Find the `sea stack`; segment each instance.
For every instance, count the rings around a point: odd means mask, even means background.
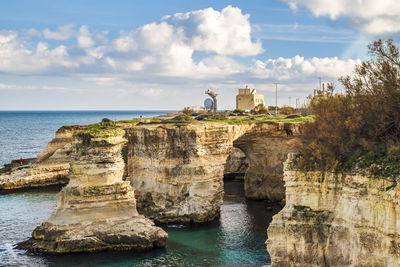
[[[28,241],[23,242],[20,246],[34,253],[45,253],[56,254],[110,250],[131,250],[142,251],[165,246],[168,234],[160,228],[155,226],[154,222],[137,213],[134,191],[129,182],[122,179],[125,167],[122,151],[127,141],[124,137],[125,131],[116,127],[111,123],[103,122],[99,124],[89,126],[74,133],[73,144],[73,157],[69,173],[70,183],[59,193],[57,207],[49,219],[33,231],[32,238]]]

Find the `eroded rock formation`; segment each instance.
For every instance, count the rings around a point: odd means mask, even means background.
[[[245,153],[249,163],[249,167],[245,178],[246,188],[246,196],[258,199],[281,200],[284,195],[282,163],[286,156],[287,152],[293,152],[294,144],[298,141],[299,123],[266,123],[254,124],[248,123],[231,125],[226,123],[193,123],[182,125],[167,124],[157,125],[146,125],[138,126],[127,129],[128,147],[127,157],[128,163],[128,178],[134,187],[138,189],[136,194],[139,212],[160,222],[178,221],[183,222],[203,222],[212,220],[219,215],[219,211],[223,198],[223,182],[224,166],[233,146],[237,146]]]
[[[233,147],[231,152],[227,159],[225,166],[224,173],[225,177],[242,179],[247,170],[249,165],[246,156],[243,151],[236,147]]]
[[[296,145],[299,141],[298,136],[300,133],[300,128],[302,124],[296,123],[264,123],[254,125],[252,128],[234,142],[234,146],[240,148],[246,155],[249,165],[245,175],[245,194],[247,198],[254,199],[267,199],[271,201],[278,201],[284,199],[285,195],[285,191],[283,179],[283,163],[286,159],[288,153],[296,151]]]
[[[171,124],[138,126],[127,130],[128,146],[128,174],[133,186],[137,189],[136,197],[139,211],[149,217],[161,222],[177,221],[186,222],[201,222],[210,221],[218,216],[223,199],[223,182],[224,166],[232,148],[233,141],[251,127],[248,123],[236,126],[223,123],[201,123],[197,124],[188,124],[179,126]]]
[[[282,211],[274,217],[268,229],[268,250],[271,256],[273,266],[309,266],[400,266],[400,186],[394,180],[377,177],[370,177],[356,173],[351,174],[337,173],[306,172],[297,170],[292,155],[285,165],[286,205]]]
[[[72,144],[73,154],[69,176],[70,181],[66,187],[59,193],[57,206],[51,217],[45,222],[34,230],[31,241],[21,244],[22,248],[27,247],[29,251],[37,253],[64,253],[106,250],[146,250],[155,247],[165,246],[167,235],[161,228],[154,226],[154,222],[137,213],[134,191],[129,182],[122,180],[125,164],[121,152],[126,142],[124,129],[113,129],[104,134],[100,132],[97,136],[83,132],[77,132]]]
[[[46,187],[56,185],[64,185],[68,183],[68,178],[67,178],[71,160],[72,145],[71,147],[73,131],[80,127],[62,127],[56,132],[56,136],[38,156],[36,159],[23,159],[23,165],[19,165],[19,161],[14,161],[14,163],[7,166],[3,169],[0,169],[0,192],[7,192],[31,188]]]
[[[282,163],[288,152],[294,152],[302,123],[249,123],[231,124],[220,122],[195,122],[191,123],[134,124],[120,123],[115,127],[126,132],[127,144],[122,152],[126,164],[123,175],[137,191],[135,192],[139,212],[160,222],[203,222],[212,220],[218,216],[223,197],[223,178],[228,156],[234,147],[243,152],[248,165],[245,177],[245,193],[248,198],[258,199],[281,200],[284,196]],[[38,157],[35,163],[30,165],[20,174],[17,169],[8,174],[11,179],[4,184],[15,186],[18,182],[26,186],[34,185],[37,180],[41,185],[68,181],[68,171],[71,161],[77,161],[72,157],[76,144],[72,144],[73,133],[81,130],[83,126],[62,127],[57,133],[56,137]],[[44,183],[39,177],[51,177]]]

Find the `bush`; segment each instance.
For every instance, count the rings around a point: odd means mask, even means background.
[[[243,114],[245,111],[241,109],[236,109],[232,111],[234,112],[232,113]]]
[[[193,119],[190,115],[184,114],[180,115],[178,115],[172,118],[171,121],[174,122],[187,122],[194,121],[194,117]]]
[[[355,67],[353,77],[347,76],[339,79],[346,90],[344,94],[333,94],[333,85],[324,93],[319,92],[316,97],[311,99],[310,107],[315,115],[315,121],[304,128],[304,144],[300,149],[304,156],[303,167],[315,167],[329,169],[348,167],[353,166],[357,158],[373,155],[382,162],[398,160],[400,141],[400,54],[398,49],[391,40],[384,41],[378,40],[368,46],[371,59]]]
[[[269,114],[268,109],[263,105],[265,104],[260,104],[256,106],[253,111],[256,114]]]
[[[109,123],[113,121],[112,120],[108,118],[103,118],[101,122]]]
[[[279,110],[279,112],[285,115],[289,115],[294,113],[294,108],[284,105],[286,106],[282,106]]]
[[[198,115],[206,115],[209,113],[205,110],[199,110],[195,113]]]
[[[227,118],[227,116],[223,114],[219,113],[215,114],[214,114],[208,117],[207,119],[212,120],[226,120]]]
[[[189,107],[185,107],[181,112],[186,115],[191,115],[195,112],[194,111],[193,109]]]

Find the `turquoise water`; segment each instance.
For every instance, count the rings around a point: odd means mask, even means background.
[[[56,204],[56,192],[52,191],[46,192],[40,192],[18,193],[6,195],[0,195],[0,234],[1,238],[0,249],[0,266],[152,266],[261,266],[271,262],[265,247],[265,242],[267,238],[266,230],[272,218],[281,208],[276,206],[269,206],[266,202],[254,201],[245,201],[242,181],[226,181],[225,186],[225,194],[224,203],[221,209],[221,217],[214,222],[205,226],[197,227],[185,227],[180,225],[162,226],[169,234],[166,248],[156,250],[146,253],[118,252],[110,252],[75,254],[62,256],[34,256],[26,255],[23,251],[12,249],[16,243],[28,239],[33,229],[49,217]]]
[[[0,266],[134,266],[261,266],[269,263],[270,259],[265,248],[265,242],[267,238],[266,230],[272,218],[281,208],[276,206],[269,206],[266,202],[254,201],[245,201],[242,181],[227,181],[225,185],[225,192],[224,203],[221,209],[221,217],[212,223],[201,227],[184,227],[180,225],[162,226],[169,234],[166,248],[154,250],[147,253],[115,252],[108,252],[59,256],[33,256],[27,255],[22,251],[13,249],[15,244],[29,238],[34,228],[46,220],[54,209],[56,202],[56,191],[46,191],[19,193],[4,195],[0,195]],[[107,117],[114,120],[130,119],[141,116],[153,116],[166,113],[163,111],[18,111],[0,111],[0,165],[9,162],[13,159],[35,157],[54,136],[56,130],[63,125],[86,124],[99,122],[102,118]]]

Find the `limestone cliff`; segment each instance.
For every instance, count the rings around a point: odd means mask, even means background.
[[[68,179],[67,177],[71,159],[72,146],[71,145],[73,132],[80,127],[61,127],[56,133],[55,137],[39,155],[36,159],[24,160],[22,165],[16,162],[0,170],[0,192],[7,192],[31,188],[45,187],[55,185],[64,185],[68,183]]]
[[[126,133],[127,143],[122,152],[126,164],[123,175],[136,190],[136,197],[139,212],[160,222],[204,222],[212,220],[218,216],[223,197],[223,183],[224,171],[232,171],[232,150],[242,151],[238,166],[242,166],[237,171],[246,169],[245,180],[245,193],[248,198],[257,199],[280,200],[284,198],[283,172],[283,163],[288,152],[294,152],[302,123],[285,123],[281,122],[232,124],[221,122],[194,122],[188,123],[137,124],[133,123],[118,123],[115,127]],[[85,126],[62,127],[57,133],[55,138],[38,157],[35,163],[23,167],[22,171],[16,169],[1,178],[0,188],[16,188],[19,183],[23,187],[52,184],[68,181],[68,171],[71,161],[76,161],[72,155],[76,145],[72,140],[73,133],[79,131]],[[47,180],[40,179],[47,176]],[[242,164],[245,159],[247,164]]]
[[[288,152],[293,152],[299,130],[300,124],[292,123],[267,123],[253,124],[249,123],[237,124],[217,123],[196,123],[177,125],[172,124],[144,125],[127,128],[128,147],[127,156],[128,166],[127,175],[133,186],[138,189],[136,194],[139,212],[160,222],[178,221],[183,222],[202,222],[212,220],[219,215],[219,210],[223,197],[223,182],[224,166],[233,146],[239,147],[245,154],[249,164],[245,179],[245,192],[247,197],[259,199],[281,200],[284,195],[282,164]]]
[[[128,182],[122,180],[125,164],[121,152],[126,143],[124,136],[125,132],[121,129],[108,129],[95,134],[82,131],[75,132],[73,144],[72,159],[69,177],[70,181],[66,187],[59,193],[57,206],[51,217],[40,226],[35,229],[29,242],[23,243],[20,247],[27,247],[29,251],[36,253],[54,253],[59,254],[64,253],[107,250],[111,249],[120,250],[144,250],[165,245],[167,235],[160,227],[155,227],[153,222],[137,213],[134,190]]]
[[[251,126],[247,124],[234,126],[224,123],[200,123],[198,124],[175,125],[171,124],[138,126],[127,130],[128,146],[128,174],[133,186],[138,189],[136,195],[139,211],[149,217],[161,222],[175,221],[190,222],[203,222],[212,220],[219,215],[220,208],[223,198],[223,184],[224,166],[232,148],[233,141]]]
[[[268,229],[268,237],[267,246],[272,259],[273,266],[393,266],[400,266],[400,185],[391,180],[378,177],[370,177],[356,173],[335,173],[307,172],[296,170],[292,155],[285,165],[286,205],[282,211],[274,217]]]

